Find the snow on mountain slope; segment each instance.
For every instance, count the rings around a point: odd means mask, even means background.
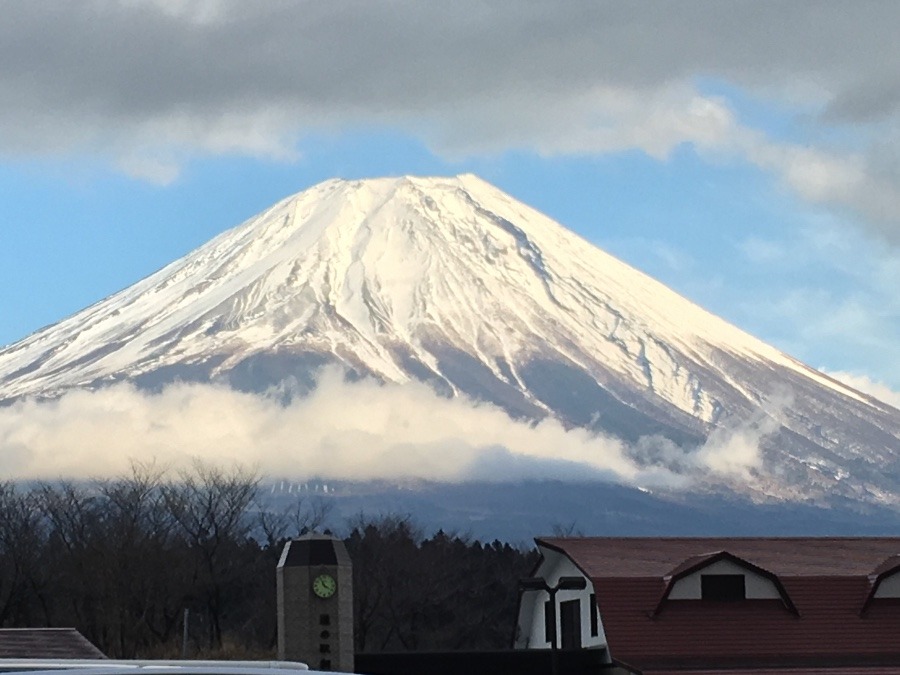
[[[286,199],[129,288],[0,351],[0,401],[27,396],[53,397],[72,387],[95,387],[127,378],[154,387],[175,379],[220,380],[241,388],[263,390],[290,379],[309,385],[309,371],[334,360],[358,373],[400,383],[417,378],[442,391],[492,401],[516,415],[537,418],[548,415],[632,440],[651,434],[665,435],[682,445],[700,442],[714,429],[748,420],[762,408],[781,427],[766,451],[794,481],[820,481],[819,495],[835,490],[857,500],[891,501],[897,474],[900,413],[800,363],[707,312],[476,177],[467,174],[454,178],[391,178],[360,181],[330,180]],[[842,477],[848,461],[858,467],[856,483]]]

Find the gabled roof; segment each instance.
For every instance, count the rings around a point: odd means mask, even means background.
[[[0,658],[26,659],[30,658],[53,659],[106,659],[105,655],[74,628],[0,628]]]
[[[654,616],[662,609],[673,587],[677,581],[722,560],[726,560],[733,563],[769,580],[777,590],[786,608],[794,614],[799,614],[779,578],[771,572],[726,551],[719,551],[691,557],[678,565],[666,575],[663,579],[666,584],[664,591],[653,612]]]
[[[864,614],[874,599],[879,587],[883,580],[900,572],[900,555],[896,555],[888,558],[875,568],[869,576],[870,585],[870,589],[860,612]]]
[[[843,667],[900,665],[900,604],[874,602],[863,615],[860,610],[872,587],[871,574],[889,558],[900,555],[900,538],[538,538],[538,545],[566,554],[592,581],[611,657],[641,670],[761,667]],[[687,574],[724,555],[776,580],[796,611],[777,600],[747,600],[739,602],[669,601],[663,612],[653,613],[674,576]]]

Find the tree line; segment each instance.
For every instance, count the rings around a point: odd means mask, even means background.
[[[261,503],[260,477],[241,467],[228,469],[198,463],[172,477],[152,466],[135,464],[127,476],[83,484],[66,482],[20,485],[0,481],[0,627],[74,626],[111,658],[180,657],[187,634],[188,656],[274,658],[276,647],[275,566],[287,539],[323,527],[329,514],[324,502],[296,502],[278,513]],[[360,516],[345,524],[344,540],[354,565],[355,638],[357,652],[507,648],[511,644],[516,608],[517,579],[530,573],[537,555],[497,541],[487,544],[438,531],[427,537],[409,516]]]

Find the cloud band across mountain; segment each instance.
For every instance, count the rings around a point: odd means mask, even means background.
[[[656,461],[635,461],[623,441],[581,429],[568,429],[551,418],[537,424],[512,418],[495,406],[475,403],[464,397],[446,399],[422,384],[382,385],[370,380],[348,383],[337,369],[327,369],[320,374],[315,392],[285,405],[272,398],[211,385],[177,384],[152,395],[125,384],[92,392],[75,390],[54,401],[25,400],[0,410],[0,473],[12,479],[103,478],[127,474],[131,461],[154,461],[165,468],[185,468],[197,459],[210,463],[247,465],[271,476],[299,479],[313,477],[354,480],[411,478],[450,482],[471,480],[513,482],[526,479],[597,480],[646,487],[684,488],[692,485],[694,477],[712,471],[722,478],[746,479],[749,471],[763,470],[758,444],[734,454],[726,441],[669,456],[660,453]],[[671,446],[665,439],[647,439],[642,445]],[[730,461],[722,462],[722,451],[729,454]]]

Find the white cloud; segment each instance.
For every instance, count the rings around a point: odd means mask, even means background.
[[[893,389],[884,383],[874,380],[867,375],[838,371],[822,371],[831,377],[857,390],[873,397],[896,408],[900,409],[900,391]]]
[[[689,143],[703,148],[716,147],[727,141],[736,124],[731,110],[722,99],[699,95],[692,87],[678,83],[651,90],[601,84],[557,98],[549,97],[536,106],[527,96],[503,98],[490,102],[462,101],[456,104],[454,114],[460,119],[448,120],[435,133],[437,150],[445,153],[462,154],[504,150],[508,148],[532,148],[545,155],[610,153],[638,149],[657,159],[666,159],[678,145]],[[510,123],[509,116],[513,107],[517,112],[514,123]]]
[[[567,429],[552,419],[535,424],[514,420],[494,406],[475,404],[463,398],[444,399],[422,384],[382,385],[369,381],[346,383],[339,371],[323,371],[315,392],[286,406],[267,398],[209,385],[175,385],[153,395],[124,384],[97,391],[71,391],[55,401],[23,401],[0,410],[0,472],[11,478],[111,477],[126,472],[131,460],[154,461],[165,467],[181,468],[195,459],[226,464],[237,462],[255,467],[268,474],[296,478],[315,476],[345,479],[363,479],[412,477],[443,481],[484,480],[510,481],[539,477],[610,480],[635,485],[683,485],[705,471],[741,476],[750,468],[760,468],[759,451],[746,434],[723,433],[695,453],[681,449],[676,452],[657,439],[645,439],[645,449],[658,457],[636,463],[622,442],[580,429]]]
[[[761,472],[763,468],[763,457],[761,446],[766,439],[777,432],[781,425],[779,419],[782,409],[790,404],[791,396],[774,396],[749,419],[741,421],[735,424],[714,429],[710,434],[705,444],[699,449],[694,458],[696,464],[718,474],[735,476],[749,481],[756,472]]]

